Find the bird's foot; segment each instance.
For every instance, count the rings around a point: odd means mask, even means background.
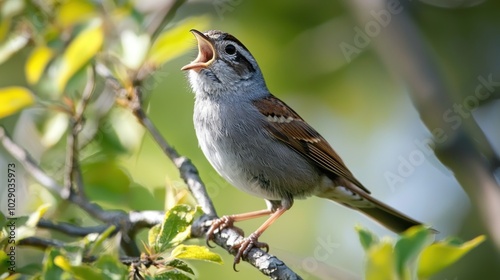
[[[244,235],[244,231],[239,228],[234,226],[235,219],[230,216],[224,216],[222,217],[212,221],[211,225],[206,234],[206,243],[208,247],[213,248],[215,247],[210,245],[210,241],[214,239],[214,236],[215,232],[219,232],[224,229],[227,228],[232,228],[236,230],[240,235]]]
[[[263,242],[259,242],[258,239],[260,235],[258,233],[254,232],[248,237],[243,239],[239,242],[235,244],[230,248],[234,250],[238,250],[235,256],[233,266],[234,271],[239,271],[236,269],[236,265],[240,262],[241,258],[247,255],[253,247],[260,248],[265,248],[266,253],[267,252],[269,251],[269,246],[268,244]]]

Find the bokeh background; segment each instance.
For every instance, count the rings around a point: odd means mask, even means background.
[[[485,233],[467,196],[450,171],[440,163],[427,146],[431,135],[422,123],[411,101],[408,87],[397,73],[389,71],[373,45],[377,32],[367,35],[364,23],[355,19],[355,5],[347,1],[280,1],[221,0],[217,1],[189,1],[179,9],[173,21],[196,15],[210,15],[209,29],[219,29],[232,34],[243,42],[258,61],[271,92],[286,102],[323,135],[342,157],[355,176],[369,188],[376,197],[407,214],[432,226],[440,231],[438,238],[455,235],[466,240]],[[473,95],[481,77],[500,82],[500,2],[479,0],[401,1],[393,0],[391,5],[399,5],[401,12],[391,17],[408,17],[418,28],[422,40],[459,105],[468,96]],[[395,236],[387,230],[352,210],[318,198],[296,201],[292,209],[279,219],[260,239],[270,244],[270,251],[307,279],[361,279],[363,274],[364,254],[354,228],[359,223],[380,235]],[[198,147],[192,123],[192,114],[194,97],[180,68],[196,57],[196,42],[193,37],[191,52],[167,64],[148,81],[148,113],[163,135],[180,153],[189,157],[198,168],[220,216],[265,208],[264,201],[239,191],[220,178],[207,161]],[[182,187],[183,183],[174,167],[148,136],[142,138],[141,130],[133,129],[131,133],[138,133],[139,143],[134,151],[121,156],[119,166],[109,167],[101,161],[91,161],[86,167],[88,185],[111,184],[117,188],[109,190],[89,189],[96,199],[118,195],[114,204],[129,203],[132,209],[164,209],[165,185]],[[499,254],[488,240],[434,279],[500,279]],[[490,98],[477,107],[472,108],[470,117],[476,120],[496,150],[500,154],[500,85],[495,85]],[[224,267],[201,262],[194,263],[200,279],[257,279],[263,276],[247,264],[239,264],[237,275],[232,269],[232,257],[222,250],[216,249],[224,258]],[[0,66],[0,86],[24,83],[22,63],[27,53],[21,53]],[[42,189],[28,182],[26,191],[36,202],[50,200]],[[106,182],[105,176],[111,172],[124,173],[127,191],[119,190],[120,182]],[[264,220],[255,220],[238,224],[248,234],[258,227]],[[12,116],[0,122],[12,130],[18,122],[19,116]],[[154,6],[154,0],[142,4],[145,10]],[[357,49],[354,53],[345,53],[346,45]],[[124,118],[124,131],[132,119]],[[80,219],[90,219],[79,212]],[[26,205],[27,212],[34,205]]]

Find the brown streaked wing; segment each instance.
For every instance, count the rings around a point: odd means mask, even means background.
[[[266,127],[272,135],[315,163],[322,169],[332,173],[333,175],[343,177],[370,195],[370,191],[357,180],[347,168],[339,156],[322,136],[313,128],[308,124],[292,109],[281,100],[271,95],[271,96],[254,101],[254,104],[262,114],[266,116],[270,124]]]

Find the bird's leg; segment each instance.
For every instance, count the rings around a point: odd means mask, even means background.
[[[239,214],[224,216],[213,221],[206,234],[207,246],[212,247],[208,242],[213,239],[215,231],[221,232],[220,231],[225,228],[232,227],[234,223],[251,219],[257,218],[268,215],[270,216],[259,228],[248,237],[233,245],[230,249],[238,250],[234,259],[233,269],[236,271],[236,265],[240,262],[241,258],[247,255],[253,247],[264,248],[268,251],[269,247],[267,243],[259,242],[258,239],[267,228],[272,224],[293,205],[293,198],[288,198],[290,199],[276,200],[271,201],[267,199],[268,209]],[[244,235],[240,228],[241,235]]]
[[[238,222],[256,218],[272,214],[273,210],[271,208],[267,209],[245,213],[232,215],[224,216],[220,218],[213,221],[211,225],[206,234],[206,238],[207,246],[212,247],[209,243],[210,240],[212,240],[216,231],[220,231],[225,228],[232,227],[235,222]],[[237,228],[240,231],[241,235],[245,235],[241,229]]]
[[[272,212],[271,216],[255,231],[248,237],[242,240],[238,243],[233,245],[231,249],[238,249],[234,259],[233,268],[236,272],[236,265],[240,262],[241,258],[247,255],[253,247],[262,248],[266,248],[266,252],[269,251],[269,247],[267,243],[259,242],[258,239],[266,229],[270,226],[283,214],[289,209],[290,209],[293,203],[292,199],[288,200],[284,199],[276,208],[275,200],[270,202],[272,206],[270,211]]]

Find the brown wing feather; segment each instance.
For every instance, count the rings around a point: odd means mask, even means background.
[[[266,116],[269,120],[267,128],[272,135],[318,165],[322,169],[334,175],[346,179],[370,195],[370,191],[361,184],[352,174],[347,168],[339,156],[322,136],[313,128],[308,124],[292,109],[279,99],[271,95],[272,96],[254,101],[254,104],[262,114]],[[352,189],[357,193],[358,189]],[[344,186],[349,188],[351,186]]]

